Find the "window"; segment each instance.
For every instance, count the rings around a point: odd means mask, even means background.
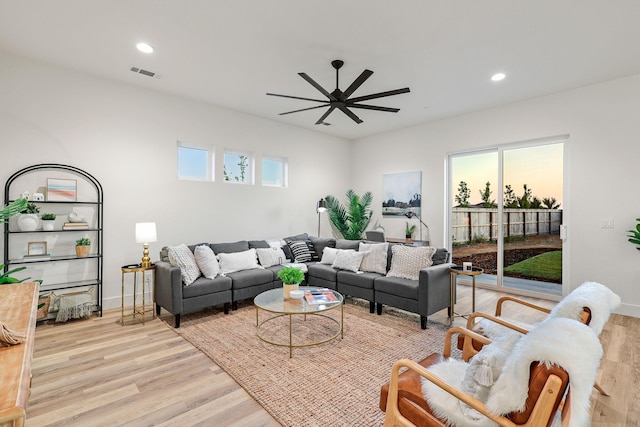
[[[213,180],[213,151],[208,149],[189,147],[178,142],[178,176],[180,179],[201,180]]]
[[[262,185],[267,186],[285,187],[288,185],[287,178],[287,162],[285,158],[267,157],[263,157],[262,162]]]
[[[253,158],[249,153],[225,151],[224,156],[224,180],[228,182],[249,184],[253,184],[253,177],[252,173],[253,167]]]

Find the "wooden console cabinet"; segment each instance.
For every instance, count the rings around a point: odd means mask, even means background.
[[[35,282],[25,283],[0,285],[0,319],[14,331],[26,333],[26,339],[23,343],[7,347],[0,347],[0,385],[0,427],[15,426],[24,426],[31,378],[31,365],[34,347],[39,285]]]

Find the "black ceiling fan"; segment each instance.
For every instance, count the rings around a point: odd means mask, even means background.
[[[305,73],[298,73],[300,76],[328,98],[328,100],[307,98],[270,93],[266,95],[297,99],[322,103],[322,105],[285,112],[279,115],[283,115],[315,109],[322,108],[328,106],[327,110],[315,124],[319,124],[330,125],[323,121],[337,108],[357,123],[362,123],[362,120],[349,109],[356,108],[396,113],[401,109],[395,108],[383,107],[365,104],[360,104],[359,102],[410,92],[409,87],[352,98],[348,98],[374,73],[366,68],[343,93],[339,88],[339,70],[345,63],[341,60],[335,60],[331,62],[336,71],[336,88],[331,94]]]

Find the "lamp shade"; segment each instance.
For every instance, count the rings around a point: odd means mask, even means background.
[[[135,233],[136,239],[136,243],[148,243],[157,241],[156,226],[155,222],[146,222],[144,223],[136,223]]]
[[[325,212],[327,209],[327,203],[325,199],[323,198],[322,198],[318,201],[317,206],[317,212]]]

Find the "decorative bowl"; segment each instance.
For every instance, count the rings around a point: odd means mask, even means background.
[[[304,296],[304,291],[302,290],[294,290],[290,291],[290,298],[295,299],[302,299]]]

